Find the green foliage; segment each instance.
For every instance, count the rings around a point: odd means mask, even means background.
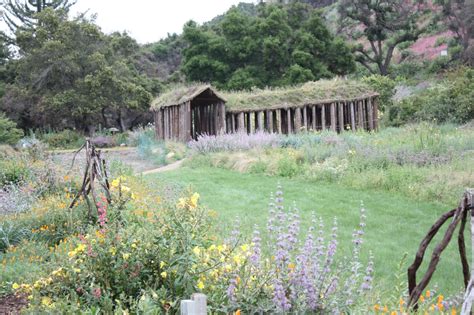
[[[72,130],[67,129],[62,131],[56,132],[46,132],[38,134],[38,139],[47,144],[49,148],[56,149],[56,148],[63,149],[71,149],[78,148],[85,142],[84,136],[77,132]]]
[[[395,93],[395,81],[386,76],[378,75],[371,75],[362,79],[363,82],[367,84],[380,94],[379,99],[379,110],[383,112],[392,105],[392,98]]]
[[[348,46],[339,38],[335,38],[326,28],[319,12],[301,3],[294,3],[288,6],[270,5],[259,5],[257,15],[247,15],[237,8],[230,9],[216,24],[200,26],[193,22],[187,23],[184,28],[183,37],[188,46],[184,51],[182,70],[190,81],[210,82],[220,88],[232,90],[256,87],[289,85],[348,73],[354,70],[354,62]]]
[[[65,12],[46,9],[37,15],[39,23],[35,30],[28,29],[18,32],[16,41],[23,56],[18,61],[16,82],[7,88],[6,96],[8,101],[1,105],[13,116],[22,117],[22,127],[44,128],[49,127],[56,129],[70,128],[74,127],[80,130],[93,131],[95,125],[102,122],[102,126],[115,125],[118,120],[120,129],[128,128],[124,121],[127,116],[145,111],[148,106],[152,82],[138,72],[132,61],[134,53],[138,48],[138,44],[126,34],[115,33],[110,35],[104,35],[96,25],[82,17],[69,21]],[[26,102],[31,106],[23,106]],[[112,117],[112,121],[106,117]]]
[[[353,48],[356,55],[356,61],[366,68],[373,74],[388,75],[395,49],[402,44],[416,41],[424,31],[424,27],[420,27],[419,19],[423,16],[428,16],[428,25],[431,24],[429,20],[430,15],[415,1],[393,0],[372,1],[360,0],[340,0],[339,5],[340,21],[339,26],[344,32],[347,38],[357,41]],[[364,43],[369,42],[366,46]]]
[[[16,124],[12,121],[7,118],[3,112],[0,112],[0,144],[16,144],[18,141],[23,135],[23,131],[19,129],[16,128]]]
[[[389,110],[388,124],[397,126],[408,122],[419,121],[433,121],[441,123],[464,123],[474,119],[474,108],[473,104],[474,94],[474,70],[467,68],[460,68],[448,74],[446,79],[419,94],[403,100],[393,105]]]

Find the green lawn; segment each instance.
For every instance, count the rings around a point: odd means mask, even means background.
[[[385,289],[390,289],[394,280],[393,276],[404,253],[408,253],[408,261],[406,265],[411,262],[422,238],[429,228],[441,214],[455,206],[415,201],[402,196],[380,191],[360,191],[332,184],[317,183],[300,179],[293,179],[244,174],[217,168],[189,168],[185,167],[171,172],[159,173],[147,176],[147,180],[175,183],[187,186],[200,193],[202,203],[211,209],[217,211],[221,235],[225,235],[231,231],[236,217],[240,219],[242,231],[249,236],[255,224],[265,231],[267,216],[267,208],[270,194],[280,182],[284,189],[285,204],[290,205],[295,201],[302,217],[303,227],[308,227],[311,212],[315,211],[318,216],[322,217],[329,229],[335,216],[338,220],[342,254],[347,254],[350,247],[349,239],[353,230],[358,223],[360,204],[363,200],[367,213],[365,252],[371,251],[375,257],[376,275],[377,282]],[[436,282],[443,294],[457,293],[462,286],[460,262],[456,250],[456,238],[452,242],[442,257],[439,267],[431,284],[432,289]]]

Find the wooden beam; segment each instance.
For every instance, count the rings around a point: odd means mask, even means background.
[[[314,106],[311,106],[312,118],[312,130],[315,131],[316,131],[317,126],[316,121],[316,106],[312,105]]]
[[[245,132],[245,121],[244,112],[240,112],[237,114],[238,118],[238,125],[237,127],[239,132]]]
[[[257,120],[256,118],[257,123],[256,127],[257,131],[262,131],[264,130],[263,121],[263,112],[261,111],[257,111],[256,114]]]
[[[353,131],[357,130],[356,129],[355,114],[354,103],[352,100],[350,103],[350,113],[351,129]]]
[[[357,114],[358,119],[357,123],[358,129],[359,129],[363,130],[364,128],[363,109],[362,101],[360,101],[360,99],[357,103]]]
[[[322,126],[322,130],[325,130],[326,128],[326,104],[322,104],[321,109],[321,116]]]
[[[379,100],[377,96],[373,98],[373,108],[374,126],[374,130],[378,130],[378,100]]]
[[[247,134],[251,134],[252,132],[251,118],[251,114],[252,113],[248,112],[245,114],[246,118],[246,128]]]
[[[308,121],[308,117],[307,106],[304,106],[303,109],[303,125],[305,129],[305,131],[308,131],[309,130]]]
[[[335,132],[336,130],[336,105],[335,103],[331,103],[330,106],[330,116],[331,126],[331,130]]]
[[[267,110],[266,113],[267,128],[267,132],[272,133],[273,133],[273,121],[274,123],[273,111],[271,110]]]
[[[282,116],[283,116],[282,113],[282,109],[279,109],[276,111],[278,123],[277,124],[277,132],[278,134],[282,134],[283,133],[282,124],[282,119],[283,121]]]
[[[297,133],[301,131],[302,124],[301,126],[302,119],[301,114],[301,108],[297,107],[294,109],[295,111],[294,119],[295,133]]]
[[[368,97],[367,102],[368,120],[369,125],[369,129],[370,131],[374,130],[374,119],[373,110],[372,99]]]
[[[344,104],[343,102],[339,102],[338,104],[338,108],[339,126],[339,131],[342,132],[345,130],[344,125]]]
[[[287,133],[290,134],[293,132],[292,127],[291,109],[292,108],[288,108],[287,111]]]

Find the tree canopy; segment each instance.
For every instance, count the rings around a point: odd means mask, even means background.
[[[17,62],[17,74],[15,82],[7,87],[2,106],[4,110],[8,112],[18,121],[20,126],[62,128],[70,126],[84,130],[89,130],[100,123],[105,126],[113,124],[125,129],[124,112],[136,110],[143,112],[148,106],[152,89],[151,82],[133,66],[132,57],[138,46],[136,42],[126,34],[115,33],[109,36],[104,35],[96,25],[83,18],[68,20],[64,10],[54,11],[48,8],[37,14],[39,23],[35,28],[17,31],[17,43],[21,57]]]
[[[253,87],[276,86],[299,83],[349,73],[354,70],[354,63],[350,50],[341,39],[333,36],[327,29],[319,12],[302,3],[294,3],[287,6],[260,4],[257,16],[245,14],[236,8],[231,9],[215,26],[199,26],[192,21],[187,23],[184,28],[183,37],[187,45],[183,53],[184,57],[182,68],[188,80],[209,82],[223,89],[249,89]]]
[[[424,13],[426,9],[421,1],[391,0],[381,0],[377,1],[367,0],[340,0],[339,5],[340,23],[341,30],[351,39],[359,42],[353,46],[356,60],[369,70],[373,74],[377,73],[383,75],[387,75],[396,47],[403,43],[416,41],[424,30],[424,26],[419,24],[420,16]]]

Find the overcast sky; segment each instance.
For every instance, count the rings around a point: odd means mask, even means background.
[[[164,37],[169,33],[181,33],[183,24],[191,19],[199,23],[207,22],[214,17],[227,11],[232,5],[236,5],[240,2],[254,2],[254,0],[174,0],[167,1],[163,0],[136,0],[132,1],[118,0],[77,0],[77,3],[72,7],[71,12],[74,16],[78,12],[83,12],[87,10],[91,13],[97,13],[97,24],[101,26],[102,30],[107,33],[115,31],[126,31],[140,43],[154,42]]]

